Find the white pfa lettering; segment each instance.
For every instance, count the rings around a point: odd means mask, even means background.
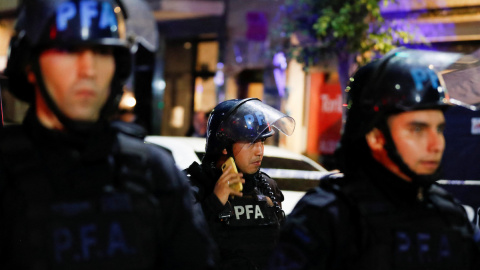
[[[235,216],[236,214],[236,219],[240,219],[241,216],[244,215],[246,216],[246,219],[251,219],[251,215],[254,215],[254,219],[262,218],[263,220],[264,216],[259,205],[255,205],[255,209],[253,205],[246,205],[245,207],[241,206],[234,206]]]
[[[235,216],[236,214],[236,219],[240,219],[240,216],[244,214],[245,213],[245,209],[241,206],[234,206]]]
[[[262,211],[261,211],[259,206],[257,205],[255,209],[255,219],[257,219],[259,217],[263,219],[264,217]]]
[[[246,213],[247,219],[250,219],[250,214],[253,214],[253,205],[246,205],[245,210],[246,208]]]

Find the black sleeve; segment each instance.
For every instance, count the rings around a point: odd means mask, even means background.
[[[225,210],[227,206],[223,205],[215,194],[212,192],[201,202],[202,208],[205,213],[205,215],[208,219],[212,219],[216,220],[218,218],[219,214]]]
[[[203,174],[198,163],[195,162],[186,170],[190,177],[189,179],[191,184],[195,199],[195,204],[202,209],[207,220],[207,222],[214,222],[218,220],[219,214],[228,209],[228,205],[223,205],[213,191],[214,185],[208,186],[204,183],[210,182],[210,181],[205,174]],[[216,180],[211,181],[216,183]]]
[[[165,261],[161,265],[160,269],[213,269],[217,254],[215,245],[211,237],[201,209],[195,208],[193,203],[194,197],[191,187],[185,174],[177,169],[172,159],[167,155],[160,155],[163,153],[154,153],[155,158],[153,166],[155,177],[167,182],[167,186],[162,187],[159,195],[162,214],[162,231],[160,232],[163,236],[162,251],[160,261]]]
[[[323,193],[311,193],[306,195],[301,199],[287,219],[281,230],[279,242],[270,260],[268,269],[314,269],[318,270],[329,269],[342,269],[341,262],[337,262],[341,251],[339,247],[343,248],[344,236],[349,234],[341,229],[342,219],[341,208],[335,201],[335,195],[321,191]]]

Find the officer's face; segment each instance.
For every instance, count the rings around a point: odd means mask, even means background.
[[[401,113],[388,117],[388,123],[391,134],[397,150],[404,162],[412,171],[419,175],[426,175],[433,174],[439,167],[445,146],[445,141],[443,133],[445,125],[445,119],[441,110],[420,110]],[[405,180],[410,180],[389,157],[384,147],[385,143],[385,139],[379,130],[375,129],[366,135],[367,141],[372,151],[373,157],[387,168]]]
[[[59,108],[65,115],[73,120],[88,121],[94,121],[98,120],[100,112],[106,101],[109,95],[110,89],[110,84],[114,74],[115,68],[115,61],[111,51],[101,51],[83,48],[72,51],[65,51],[57,49],[49,49],[41,53],[39,60],[40,66],[48,93],[55,102]],[[42,100],[37,93],[37,101]]]
[[[244,173],[251,174],[256,173],[260,168],[263,157],[264,149],[264,140],[262,139],[254,142],[253,144],[248,142],[237,142],[233,144],[233,151],[236,165],[238,170]]]
[[[432,174],[437,170],[440,164],[445,146],[445,141],[443,133],[445,126],[445,119],[441,110],[421,110],[402,113],[390,117],[388,121],[391,131],[392,137],[395,143],[398,152],[404,161],[412,171],[419,175]]]

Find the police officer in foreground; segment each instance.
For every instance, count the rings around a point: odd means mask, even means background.
[[[212,267],[212,242],[208,236],[208,229],[203,217],[192,211],[190,186],[184,174],[177,170],[170,156],[156,147],[144,144],[137,127],[132,125],[111,125],[107,119],[121,96],[122,84],[129,75],[131,67],[131,54],[124,35],[124,15],[119,2],[112,0],[26,0],[20,10],[15,35],[12,39],[6,73],[9,78],[10,90],[16,97],[31,104],[23,125],[6,126],[1,132],[0,153],[0,269],[206,269]]]
[[[264,143],[266,139],[274,134],[274,128],[289,136],[293,133],[295,122],[292,118],[254,98],[240,100],[236,99],[222,102],[213,109],[208,121],[206,145],[206,153],[202,160],[202,164],[194,163],[186,170],[196,190],[197,203],[201,204],[213,235],[220,250],[220,257],[219,269],[263,269],[276,242],[279,227],[285,216],[281,207],[283,195],[274,180],[260,170],[264,149]],[[234,159],[235,169],[231,164],[223,166],[229,157]]]
[[[474,240],[474,231],[462,206],[434,182],[439,179],[441,159],[445,144],[443,133],[445,122],[443,112],[448,108],[446,90],[442,79],[434,69],[442,65],[441,61],[449,60],[448,54],[408,50],[397,50],[359,69],[354,76],[349,87],[348,112],[339,154],[343,160],[342,174],[337,174],[321,180],[319,187],[307,192],[288,217],[281,233],[279,244],[270,262],[270,269],[457,269],[478,269],[479,250]]]

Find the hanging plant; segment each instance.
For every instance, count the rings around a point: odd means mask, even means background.
[[[301,63],[307,68],[329,58],[336,57],[341,61],[346,58],[346,55],[353,56],[356,63],[363,64],[371,60],[376,54],[384,54],[397,46],[411,42],[412,35],[403,30],[392,21],[385,21],[380,11],[380,5],[386,5],[395,0],[286,0],[282,8],[282,20],[280,29],[276,29],[278,35],[291,40],[288,50],[288,55]]]

